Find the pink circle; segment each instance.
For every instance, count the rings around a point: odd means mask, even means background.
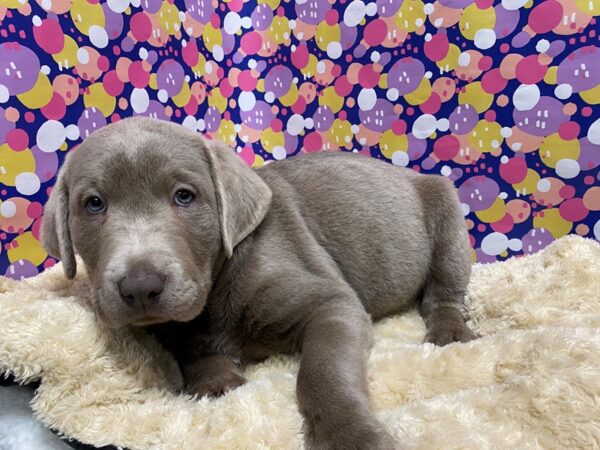
[[[495,94],[501,92],[505,88],[507,84],[507,80],[502,77],[501,72],[499,68],[495,68],[484,74],[481,81],[481,86],[484,91],[490,94]]]
[[[123,91],[124,87],[124,83],[120,80],[115,70],[111,70],[104,75],[102,82],[105,90],[110,96],[115,97],[119,96]]]
[[[143,42],[149,39],[152,33],[152,25],[151,20],[145,12],[138,12],[131,17],[130,24],[131,31],[135,39],[140,42]]]
[[[143,65],[143,61],[135,61],[129,66],[128,71],[128,76],[131,83],[134,87],[139,88],[144,88],[148,85],[150,74],[144,70]]]
[[[460,149],[460,142],[455,136],[451,135],[445,135],[439,138],[435,141],[433,146],[434,154],[442,161],[447,161],[451,160],[459,153]]]
[[[41,108],[41,112],[47,119],[52,120],[60,120],[65,116],[66,112],[66,104],[64,99],[58,92],[54,92],[51,99],[49,103]]]
[[[407,129],[407,124],[404,120],[400,119],[396,119],[392,124],[392,131],[393,131],[395,135],[399,136],[405,134]]]
[[[515,157],[508,160],[507,164],[499,164],[499,170],[500,176],[507,182],[511,184],[516,184],[522,182],[526,178],[527,174],[527,164],[525,158],[519,157]]]
[[[424,46],[424,50],[426,57],[435,62],[441,61],[447,56],[449,49],[449,43],[448,39],[447,34],[442,32],[438,32],[429,42],[425,42]]]
[[[479,10],[484,10],[492,6],[493,4],[493,0],[476,0],[476,4]]]
[[[308,49],[306,45],[299,45],[293,53],[292,51],[291,58],[292,64],[299,69],[306,67],[309,61],[309,53]]]
[[[364,39],[366,43],[370,46],[376,46],[382,43],[386,37],[387,31],[387,26],[385,22],[381,19],[377,19],[372,21],[365,27],[364,32]]]
[[[42,205],[38,202],[31,202],[27,208],[27,214],[30,218],[35,219],[40,218],[43,212],[43,208]]]
[[[57,20],[49,19],[44,19],[40,25],[41,26],[33,26],[33,33],[36,43],[47,53],[52,54],[57,54],[63,50],[65,41],[65,36]]]
[[[196,41],[197,40],[193,39],[188,42],[186,46],[182,48],[182,56],[185,63],[190,67],[194,67],[198,63],[199,59],[199,52]]]
[[[559,193],[560,197],[564,199],[569,199],[575,196],[576,191],[574,187],[570,185],[565,185],[560,188]]]
[[[243,6],[243,0],[230,0],[227,4],[230,10],[234,12],[240,12]]]
[[[342,75],[341,77],[337,78],[334,84],[334,89],[337,95],[341,97],[345,97],[345,96],[349,95],[353,88],[353,85],[349,81],[347,75]]]
[[[97,62],[97,66],[100,71],[105,72],[109,69],[110,65],[109,61],[107,57],[103,55],[104,56],[100,56]]]
[[[299,96],[297,100],[291,107],[293,113],[298,114],[302,114],[305,112],[306,108],[306,101],[303,96]]]
[[[240,72],[237,79],[238,85],[242,91],[251,91],[255,89],[258,81],[252,74],[250,70],[245,70]]]
[[[377,86],[379,79],[380,75],[373,69],[373,64],[369,64],[364,66],[359,70],[358,79],[360,85],[365,88],[369,89]]]
[[[484,119],[489,122],[494,122],[496,119],[496,111],[492,110],[489,110],[484,113]]]
[[[584,205],[584,201],[580,198],[571,198],[561,203],[559,207],[559,212],[561,216],[566,220],[572,222],[576,222],[585,219],[589,213],[588,209]]]
[[[330,26],[332,26],[338,23],[339,17],[338,11],[334,9],[330,9],[326,14],[325,19],[326,19],[326,23]]]
[[[562,139],[567,140],[572,140],[577,138],[580,132],[580,126],[576,122],[571,121],[561,124],[558,130],[559,135]]]
[[[35,116],[31,111],[27,111],[24,116],[26,122],[29,123],[33,123],[35,120]]]
[[[434,92],[432,92],[429,98],[423,103],[420,106],[421,111],[426,114],[430,114],[434,115],[440,110],[441,106],[441,100],[438,94]]]
[[[52,258],[48,258],[48,259],[44,261],[43,265],[44,269],[48,269],[52,267],[56,264],[56,260],[55,260]]]
[[[271,129],[275,132],[281,132],[283,128],[283,124],[281,120],[279,119],[273,119],[270,125]]]
[[[305,136],[303,143],[304,143],[304,148],[306,152],[316,152],[322,150],[323,141],[321,135],[317,132],[312,132]]]
[[[27,134],[24,130],[20,129],[13,129],[8,132],[6,137],[6,141],[11,149],[18,152],[25,150],[29,144],[29,138]]]
[[[253,55],[257,53],[260,49],[262,44],[262,39],[259,33],[255,31],[252,31],[242,36],[240,44],[243,51],[248,55]]]
[[[528,23],[529,27],[535,32],[540,34],[549,32],[560,23],[563,15],[563,9],[561,4],[555,0],[546,0],[534,8],[529,14]]]
[[[250,166],[254,163],[255,157],[255,155],[253,151],[251,146],[245,146],[239,154],[239,155],[245,162],[248,166]]]
[[[480,70],[485,71],[489,70],[492,66],[493,62],[493,60],[489,55],[485,55],[487,56],[484,56],[479,60],[477,65]]]
[[[586,106],[582,108],[581,113],[583,117],[587,117],[591,116],[591,115],[593,111],[591,107],[587,106]]]
[[[228,98],[232,96],[234,90],[230,83],[228,79],[227,80],[226,78],[221,81],[220,86],[220,91],[222,95],[226,98]]]
[[[184,110],[188,115],[195,116],[198,110],[198,102],[194,96],[191,96],[189,102],[184,106]]]
[[[516,67],[516,77],[522,84],[535,84],[540,82],[544,77],[547,71],[547,66],[540,64],[538,60],[538,55],[530,55],[520,60]]]
[[[514,220],[511,214],[506,213],[503,218],[496,222],[489,225],[495,231],[501,233],[509,233],[513,229],[514,225]]]
[[[210,22],[213,27],[213,28],[217,29],[220,28],[220,18],[218,14],[217,13],[213,13],[210,19]]]

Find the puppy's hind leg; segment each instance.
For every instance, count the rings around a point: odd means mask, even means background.
[[[466,342],[475,338],[475,334],[467,327],[462,311],[471,268],[470,247],[466,228],[455,191],[442,179],[429,180],[438,189],[428,191],[430,195],[434,194],[433,198],[429,196],[429,201],[436,204],[427,205],[430,209],[430,220],[432,224],[433,250],[430,272],[425,286],[419,309],[427,328],[426,341],[442,346],[457,341]]]

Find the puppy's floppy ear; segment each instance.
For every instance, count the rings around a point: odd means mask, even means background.
[[[47,202],[44,208],[44,215],[42,220],[41,235],[41,241],[43,246],[50,255],[62,260],[65,276],[69,279],[74,279],[76,272],[76,263],[68,222],[68,205],[69,201],[67,185],[67,165],[66,161],[61,170]]]
[[[236,155],[232,149],[222,142],[215,140],[205,141],[208,148],[206,153],[215,190],[224,251],[227,258],[231,257],[235,246],[251,233],[263,220],[270,206],[272,192],[265,182]]]

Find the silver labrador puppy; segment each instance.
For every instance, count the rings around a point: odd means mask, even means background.
[[[302,352],[297,384],[298,403],[305,419],[306,443],[313,449],[393,449],[396,444],[374,416],[369,403],[366,372],[372,320],[417,305],[427,325],[427,341],[440,345],[473,339],[460,311],[470,272],[470,251],[466,228],[453,185],[443,177],[422,175],[368,158],[338,153],[303,156],[250,170],[230,148],[170,122],[131,117],[97,131],[67,157],[46,207],[41,238],[48,252],[62,260],[67,278],[76,274],[75,251],[82,256],[95,291],[95,307],[100,318],[110,326],[146,325],[177,358],[190,392],[217,396],[244,383],[241,366],[279,352]]]

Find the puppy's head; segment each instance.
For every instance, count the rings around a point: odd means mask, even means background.
[[[75,252],[79,253],[88,271],[95,293],[95,304],[99,317],[110,326],[117,327],[128,324],[143,325],[168,321],[189,321],[202,311],[218,269],[224,258],[231,257],[234,247],[259,225],[268,210],[272,193],[265,183],[236,156],[230,148],[216,141],[205,141],[197,134],[179,125],[145,118],[130,118],[107,126],[89,136],[65,161],[46,205],[41,234],[42,242],[48,253],[62,260],[66,276],[73,279],[76,272]]]

